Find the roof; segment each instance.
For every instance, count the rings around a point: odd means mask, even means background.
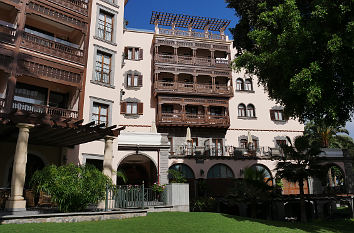
[[[159,25],[167,26],[171,26],[174,22],[176,27],[187,28],[190,26],[194,29],[202,29],[202,30],[207,26],[209,26],[208,30],[213,31],[219,31],[222,29],[226,29],[230,23],[232,21],[228,20],[205,17],[193,16],[181,14],[170,13],[153,11],[152,14],[150,21],[150,24],[155,24],[156,21]]]

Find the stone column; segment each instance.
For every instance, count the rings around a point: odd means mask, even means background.
[[[11,196],[6,203],[6,209],[10,211],[24,211],[26,208],[26,202],[23,196],[23,191],[25,180],[26,173],[27,153],[28,141],[30,128],[35,126],[31,124],[20,123],[16,125],[19,129],[19,132],[16,147],[13,166],[11,185]]]
[[[104,160],[103,163],[103,174],[104,174],[109,177],[112,178],[112,169],[113,151],[113,140],[116,138],[111,136],[106,136],[105,139]]]

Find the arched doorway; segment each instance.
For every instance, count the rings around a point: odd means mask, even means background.
[[[41,170],[43,169],[45,165],[43,161],[40,157],[37,156],[32,154],[28,154],[27,157],[26,170],[26,174],[24,187],[25,189],[29,189],[30,187],[30,182],[33,175],[37,170]],[[11,186],[12,173],[13,169],[13,161],[9,169],[8,178],[8,186]]]
[[[345,191],[345,185],[344,187],[345,181],[345,176],[343,171],[338,165],[334,164],[331,164],[327,165],[327,179],[326,192],[329,193],[344,193]]]
[[[273,186],[273,178],[271,172],[269,168],[262,164],[255,164],[250,167],[250,168],[255,170],[259,172],[262,172],[264,175],[264,180],[269,186]]]
[[[154,163],[151,159],[144,155],[140,154],[134,154],[128,156],[122,160],[118,168],[118,170],[122,171],[125,175],[128,181],[125,183],[122,181],[124,180],[117,176],[117,184],[120,185],[128,184],[133,185],[140,185],[144,182],[145,187],[149,187],[157,181],[157,169]]]

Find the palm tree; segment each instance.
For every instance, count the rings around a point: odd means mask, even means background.
[[[311,177],[318,176],[322,170],[317,162],[318,156],[321,152],[320,145],[313,142],[311,143],[308,136],[300,136],[295,138],[293,145],[291,141],[288,137],[289,145],[282,145],[284,155],[277,164],[275,169],[277,172],[277,177],[286,179],[290,182],[299,183],[300,196],[301,222],[306,222],[305,200],[304,193],[304,181]]]
[[[336,134],[340,133],[349,134],[348,130],[342,127],[338,126],[331,126],[327,125],[324,121],[319,121],[316,123],[312,122],[308,122],[305,127],[304,135],[309,136],[312,141],[315,141],[320,140],[321,144],[322,147],[327,148],[330,146],[330,142],[331,142],[333,138],[338,136],[340,136]]]

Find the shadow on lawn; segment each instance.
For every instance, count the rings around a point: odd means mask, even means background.
[[[222,214],[222,216],[235,219],[237,221],[249,221],[276,227],[285,227],[290,229],[299,230],[303,230],[303,231],[316,233],[323,232],[323,230],[335,232],[350,232],[352,233],[354,228],[354,221],[349,219],[345,220],[341,220],[313,221],[306,223],[301,223],[297,222],[293,223],[289,222],[271,221],[266,220],[249,218],[231,215],[226,214]]]

